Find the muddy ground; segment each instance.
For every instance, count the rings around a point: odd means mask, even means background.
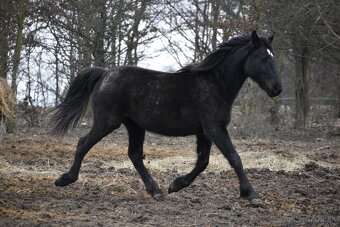
[[[301,132],[288,131],[275,133],[264,138],[245,138],[234,134],[235,147],[239,152],[251,182],[263,199],[263,206],[257,208],[250,206],[248,202],[239,198],[238,180],[227,162],[217,149],[213,147],[210,165],[205,172],[201,174],[191,186],[177,193],[167,195],[164,201],[156,201],[146,194],[142,182],[127,157],[127,139],[125,129],[119,129],[96,145],[84,161],[80,178],[76,183],[61,189],[53,185],[56,177],[67,170],[73,157],[77,136],[68,136],[64,138],[55,138],[42,133],[27,132],[14,135],[7,135],[0,140],[0,226],[117,226],[223,226],[227,225],[262,226],[291,226],[295,225],[320,226],[340,226],[340,139],[338,131],[325,133],[317,129]],[[192,169],[195,159],[195,137],[171,138],[148,134],[145,145],[145,164],[165,193],[172,180]],[[87,130],[80,128],[79,132]]]

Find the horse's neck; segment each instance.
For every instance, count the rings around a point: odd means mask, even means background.
[[[231,64],[225,64],[225,68],[220,72],[224,74],[225,75],[221,75],[221,78],[224,78],[222,85],[224,91],[223,91],[226,101],[230,104],[232,104],[236,98],[238,93],[242,87],[242,86],[247,78],[243,71],[243,67],[247,56],[245,53],[243,56],[238,56],[237,60],[233,59]]]

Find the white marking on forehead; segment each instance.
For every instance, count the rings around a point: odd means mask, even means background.
[[[273,57],[273,53],[268,49],[267,48],[267,53],[272,57]]]

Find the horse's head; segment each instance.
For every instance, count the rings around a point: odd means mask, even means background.
[[[263,90],[267,92],[268,96],[274,97],[280,94],[282,90],[282,82],[278,74],[275,62],[273,57],[273,53],[271,45],[274,35],[268,38],[259,38],[254,30],[251,35],[251,49],[248,56],[244,66],[244,70],[245,74],[255,81]]]

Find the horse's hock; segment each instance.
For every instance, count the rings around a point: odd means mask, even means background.
[[[0,136],[3,135],[6,131],[6,121],[10,120],[14,118],[14,99],[13,94],[10,88],[7,83],[6,79],[0,77]]]

